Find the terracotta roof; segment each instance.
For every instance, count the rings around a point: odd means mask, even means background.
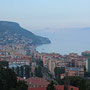
[[[26,80],[24,78],[18,77],[17,78],[18,82],[20,80]]]
[[[28,90],[46,90],[46,87],[37,87],[35,88],[28,88]],[[56,86],[55,86],[57,90],[64,90],[64,85],[58,85]],[[70,85],[69,90],[71,90],[72,87],[73,89],[74,90],[79,90],[79,88],[71,86]]]
[[[29,84],[31,83],[31,85],[35,85],[46,86],[50,83],[45,80],[46,79],[35,77],[31,77],[33,78],[26,79],[28,85]]]
[[[37,88],[28,88],[28,90],[46,90],[46,87],[39,87]]]
[[[46,87],[38,87],[36,88],[28,88],[28,90],[46,90]],[[64,85],[61,86],[59,85],[57,86],[55,86],[57,90],[64,90]]]

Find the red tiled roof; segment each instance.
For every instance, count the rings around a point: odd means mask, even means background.
[[[37,88],[28,88],[28,90],[46,90],[46,87],[39,87]]]
[[[28,88],[28,90],[46,90],[46,87],[38,87],[36,88]],[[56,89],[60,90],[64,90],[64,86],[56,86]]]
[[[46,86],[50,83],[45,80],[46,79],[35,77],[31,77],[33,78],[26,79],[28,85],[29,84],[32,83],[30,84],[35,85]]]
[[[18,77],[17,78],[18,82],[20,80],[26,80],[24,78]]]
[[[35,88],[28,88],[28,90],[46,90],[46,87],[37,87]],[[64,85],[58,85],[56,86],[55,86],[57,90],[64,90]],[[71,90],[72,87],[73,89],[74,90],[80,90],[76,87],[71,86],[70,85],[69,90]]]

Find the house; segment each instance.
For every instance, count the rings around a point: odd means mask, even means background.
[[[28,85],[28,86],[33,88],[34,87],[45,87],[50,83],[43,78],[33,77],[32,78],[26,79],[26,81]]]
[[[37,87],[35,88],[28,88],[28,90],[46,90],[46,87]],[[64,85],[56,85],[55,88],[56,86],[56,90],[64,90]],[[79,88],[71,86],[69,86],[68,90],[79,90]]]

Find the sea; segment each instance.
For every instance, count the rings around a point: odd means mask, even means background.
[[[81,52],[88,50],[90,51],[90,28],[71,28],[65,29],[67,28],[63,29],[52,29],[47,28],[38,30],[33,30],[31,31],[37,35],[49,38],[51,40],[51,44],[47,44],[41,45],[36,48],[37,51],[41,53],[43,52],[48,53],[58,53],[62,55],[68,54],[71,53],[78,53],[80,56]]]

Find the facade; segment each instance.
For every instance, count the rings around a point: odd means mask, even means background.
[[[38,87],[36,88],[28,88],[28,90],[46,90],[46,87]],[[56,85],[55,88],[56,86],[56,90],[64,90],[64,85]],[[79,88],[71,86],[69,86],[69,90],[79,90]]]
[[[86,68],[87,72],[90,72],[90,57],[89,57],[86,63]]]
[[[12,68],[12,67],[16,68],[17,66],[21,67],[20,66],[28,65],[29,67],[32,61],[30,60],[32,60],[31,57],[23,57],[18,59],[13,59],[10,61],[9,62],[9,67]]]
[[[50,59],[48,62],[48,67],[49,71],[53,73],[54,75],[54,70],[56,66],[56,63],[54,59]]]
[[[67,67],[65,70],[66,73],[67,71],[68,75],[69,76],[79,76],[84,77],[84,68],[80,67]]]
[[[33,88],[38,87],[45,87],[50,83],[43,78],[33,77],[32,78],[26,79],[26,81],[28,85],[29,88],[35,87]]]
[[[82,68],[86,67],[87,58],[83,56],[80,56],[76,53],[70,53],[69,55],[65,55],[63,56],[56,54],[43,54],[43,59],[42,57],[43,65],[48,68],[50,72],[54,74],[54,71],[55,67],[65,67],[67,71],[68,66],[69,67],[73,69],[72,71],[70,68],[69,72],[70,76],[72,75],[73,76],[84,76],[84,69]],[[88,68],[88,63],[87,66]]]

